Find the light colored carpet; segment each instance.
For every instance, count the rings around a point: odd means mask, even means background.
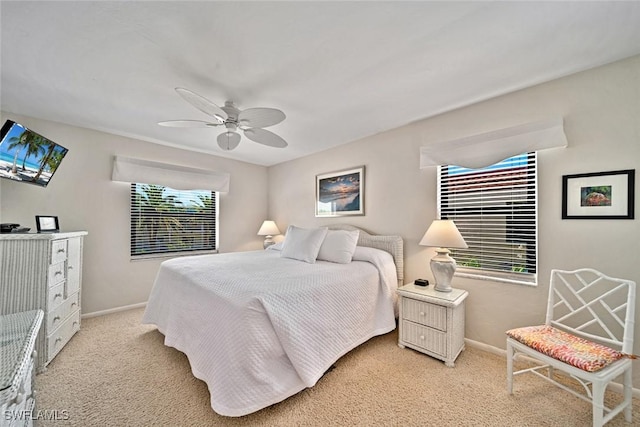
[[[154,327],[140,324],[143,309],[135,310],[83,320],[82,329],[50,364],[48,370],[36,377],[38,409],[46,414],[58,413],[58,420],[39,420],[39,426],[297,426],[357,425],[450,426],[585,426],[591,425],[591,409],[589,404],[532,375],[518,376],[515,381],[515,395],[506,394],[506,359],[469,347],[457,359],[455,368],[448,368],[441,362],[411,350],[397,347],[397,332],[374,338],[346,355],[313,387],[270,407],[244,417],[230,418],[219,416],[210,408],[207,385],[193,377],[185,355],[163,344],[164,337]],[[640,423],[640,402],[634,400],[634,422]],[[607,425],[614,426],[628,425],[620,415]],[[619,395],[612,393],[607,398],[617,400]]]

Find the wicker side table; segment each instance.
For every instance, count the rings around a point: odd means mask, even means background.
[[[443,292],[435,291],[433,286],[423,287],[408,283],[397,290],[400,298],[399,305],[399,340],[398,345],[402,348],[408,347],[433,357],[444,361],[446,366],[453,367],[455,360],[464,348],[465,312],[464,302],[469,293],[464,290],[454,289],[450,292]]]

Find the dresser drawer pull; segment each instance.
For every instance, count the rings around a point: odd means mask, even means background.
[[[72,270],[73,268],[72,264],[71,266],[70,264],[68,267],[68,270]]]
[[[63,338],[60,337],[56,338],[56,339],[54,343],[54,346],[58,344],[58,343],[62,341],[62,339]]]
[[[66,251],[63,249],[59,249],[58,248],[57,253],[63,253]]]
[[[52,324],[54,324],[58,321],[60,320],[60,316],[55,316],[52,321]]]
[[[423,336],[422,334],[420,337],[421,340],[424,340],[425,338],[424,334]]]
[[[77,324],[78,326],[78,322],[76,321],[73,322],[73,326],[74,328]]]
[[[54,274],[54,276],[62,275],[64,273],[61,271],[56,271]]]
[[[418,314],[420,314],[420,316],[425,316],[425,312],[422,311]]]
[[[58,293],[54,295],[54,300],[58,298],[63,296],[63,294],[62,293]]]
[[[72,301],[71,307],[73,307],[77,305],[78,304],[74,301],[73,303]]]

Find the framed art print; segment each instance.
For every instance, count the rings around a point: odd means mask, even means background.
[[[316,217],[332,217],[352,215],[364,215],[364,193],[365,189],[364,172],[364,166],[356,168],[318,175],[316,177],[316,204],[315,213]]]
[[[634,219],[634,194],[635,170],[621,170],[614,171],[567,175],[563,176],[562,191],[562,219]]]
[[[58,232],[59,230],[58,216],[44,216],[36,215],[36,222],[37,230],[40,234],[40,232]]]

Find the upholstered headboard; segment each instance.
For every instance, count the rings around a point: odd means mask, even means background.
[[[398,282],[398,286],[404,285],[403,262],[403,242],[402,237],[393,235],[374,235],[360,228],[351,225],[343,224],[336,224],[332,225],[328,225],[327,228],[333,230],[359,230],[358,246],[370,247],[383,250],[391,254],[394,260],[396,266]]]

